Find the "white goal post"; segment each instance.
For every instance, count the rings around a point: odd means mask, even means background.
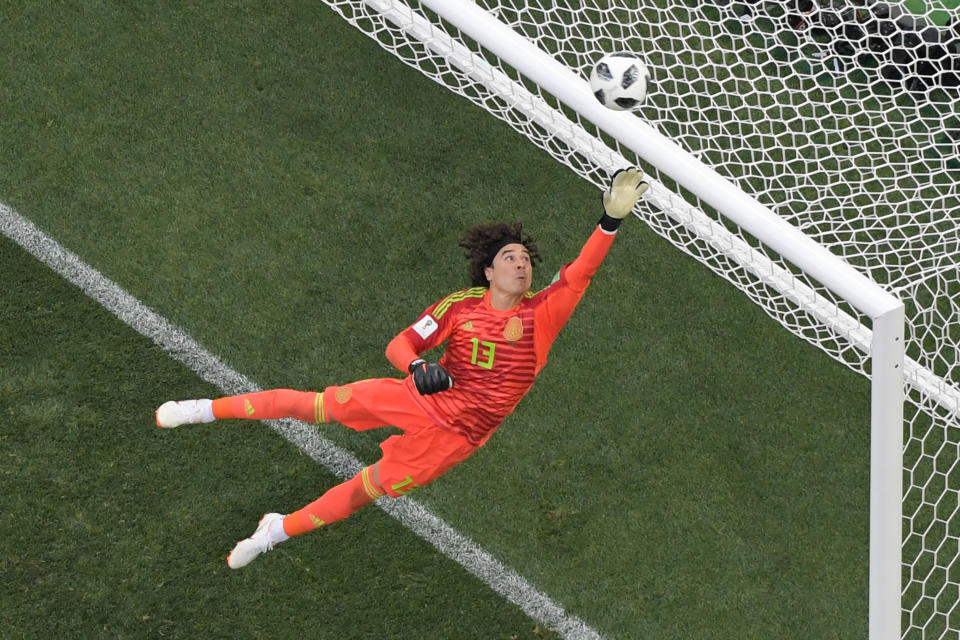
[[[605,109],[591,95],[582,68],[573,69],[497,18],[506,2],[489,11],[468,0],[422,0],[408,5],[398,0],[328,1],[331,7],[405,62],[495,114],[586,179],[601,187],[614,169],[640,163],[651,177],[651,187],[637,215],[683,250],[735,284],[792,332],[815,344],[871,380],[871,424],[869,595],[869,639],[890,640],[902,637],[901,602],[904,442],[904,386],[906,382],[953,415],[957,409],[955,388],[936,373],[905,356],[905,307],[899,298],[720,173],[639,116]]]

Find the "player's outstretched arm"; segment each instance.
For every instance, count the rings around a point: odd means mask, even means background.
[[[638,168],[630,167],[616,172],[611,179],[610,185],[602,194],[604,213],[599,222],[600,230],[596,230],[587,241],[577,258],[566,267],[567,280],[573,289],[580,291],[584,290],[605,256],[622,221],[632,210],[642,195],[649,188],[649,184],[643,180],[643,173]]]

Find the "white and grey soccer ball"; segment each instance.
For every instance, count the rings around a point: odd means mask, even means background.
[[[648,67],[642,59],[633,53],[611,53],[602,57],[592,68],[589,81],[592,91],[599,102],[608,108],[619,111],[626,111],[638,109],[645,102],[650,86],[651,76]]]

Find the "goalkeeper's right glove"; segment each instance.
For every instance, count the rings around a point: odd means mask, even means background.
[[[603,194],[603,204],[606,215],[617,220],[625,218],[633,209],[642,194],[649,188],[649,184],[643,180],[643,173],[636,167],[618,170],[612,178],[610,187]]]
[[[422,359],[417,359],[410,363],[408,368],[413,377],[415,386],[421,395],[427,395],[447,390],[453,388],[454,384],[453,378],[440,364],[434,363],[428,363]]]

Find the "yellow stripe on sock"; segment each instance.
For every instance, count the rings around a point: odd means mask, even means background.
[[[319,424],[327,422],[327,419],[325,414],[324,405],[323,392],[317,392],[315,400],[315,422]]]
[[[364,486],[364,490],[371,499],[376,500],[383,495],[375,486],[369,476],[369,467],[365,467],[361,472],[361,478]]]

